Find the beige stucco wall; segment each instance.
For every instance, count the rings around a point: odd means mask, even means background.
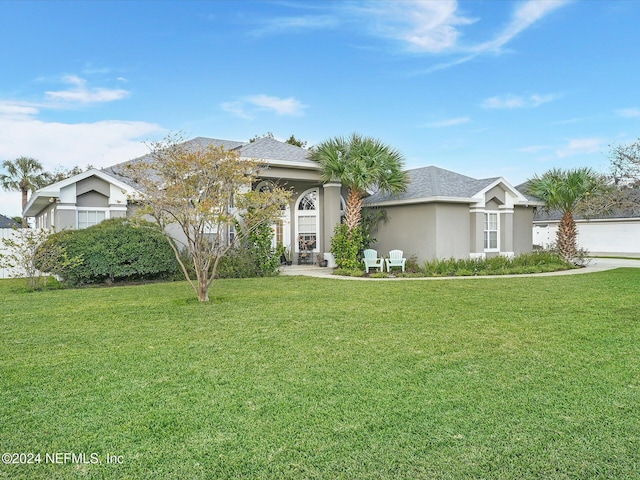
[[[533,233],[532,229],[533,219],[533,207],[514,207],[513,224],[513,250],[516,256],[517,255],[531,252],[533,248]]]
[[[76,196],[78,197],[89,192],[94,191],[99,193],[108,198],[110,195],[110,184],[107,182],[95,176],[92,176],[85,179],[81,180],[76,183]]]
[[[106,208],[109,206],[108,197],[96,191],[88,191],[88,192],[78,195],[76,199],[76,205],[79,207],[85,207]]]
[[[494,204],[500,205],[504,205],[506,202],[506,193],[504,189],[501,185],[497,185],[494,187],[485,194],[485,200],[487,203],[494,198],[498,200],[497,204],[494,200]]]
[[[321,183],[320,173],[316,170],[310,170],[297,168],[277,167],[270,167],[261,171],[260,170],[259,178],[264,179],[291,179],[291,181],[295,181],[300,180],[313,182],[319,184]],[[285,183],[285,180],[281,181]]]
[[[379,254],[385,256],[391,249],[398,249],[403,250],[405,257],[416,256],[419,263],[428,260],[439,258],[468,258],[470,249],[470,230],[469,205],[463,204],[426,203],[420,204],[386,207],[388,222],[381,222],[373,235],[377,240],[373,247],[378,250]]]

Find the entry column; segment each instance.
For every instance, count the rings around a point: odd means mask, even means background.
[[[323,211],[322,209],[324,219],[322,227],[323,237],[322,249],[325,253],[330,251],[331,241],[335,227],[340,224],[340,213],[341,207],[340,202],[341,184],[338,182],[330,182],[323,185],[324,192]]]

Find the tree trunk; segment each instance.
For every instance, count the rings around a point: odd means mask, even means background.
[[[25,228],[28,226],[26,216],[24,216],[24,210],[26,206],[28,197],[27,198],[28,192],[28,190],[23,188],[22,190],[21,188],[22,200],[22,213],[21,211],[22,219],[22,227]]]
[[[362,201],[360,193],[353,189],[349,189],[348,195],[345,207],[345,223],[347,226],[349,233],[360,224],[361,219]]]
[[[573,261],[577,252],[577,227],[571,211],[566,211],[563,215],[558,227],[558,230],[556,236],[557,249],[562,258],[567,261]]]
[[[200,279],[198,285],[198,300],[201,302],[207,302],[209,301],[208,292],[208,286],[206,280],[205,280]]]

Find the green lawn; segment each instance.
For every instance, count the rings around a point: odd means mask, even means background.
[[[0,465],[0,478],[23,479],[204,479],[227,478],[276,479],[421,479],[623,479],[640,478],[640,269],[621,269],[598,273],[555,277],[391,282],[369,282],[289,277],[215,281],[209,304],[197,304],[188,285],[182,282],[137,286],[24,293],[15,281],[0,281],[0,452],[41,453],[41,464]],[[47,453],[97,454],[101,464],[45,461]],[[121,456],[121,464],[106,464],[106,455]]]

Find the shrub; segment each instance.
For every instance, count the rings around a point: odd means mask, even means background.
[[[346,269],[336,268],[333,272],[334,275],[346,276],[355,277],[363,277],[365,274],[364,270],[358,269],[359,268],[353,269]]]
[[[58,267],[55,272],[60,275],[65,283],[73,285],[134,280],[144,280],[167,277],[177,271],[177,263],[172,249],[167,240],[162,234],[156,224],[142,221],[134,222],[127,219],[112,219],[82,230],[65,230],[51,235],[44,244],[49,248],[55,246],[66,253],[67,258],[78,258],[82,261],[64,265],[63,258],[58,258]]]
[[[248,249],[254,258],[255,268],[255,274],[249,276],[270,276],[275,274],[280,262],[280,256],[277,249],[272,248],[272,238],[273,234],[271,226],[268,223],[264,222],[248,234]]]
[[[357,269],[361,267],[361,262],[358,261],[358,254],[362,247],[362,235],[360,227],[355,228],[349,233],[347,225],[343,223],[335,227],[333,236],[331,242],[331,252],[334,256],[336,261],[337,267],[341,269]]]
[[[485,259],[438,259],[425,262],[423,267],[426,276],[456,276],[479,275],[499,275],[548,272],[576,268],[571,262],[565,262],[557,253],[546,251],[535,251],[511,258],[500,256],[496,256]]]
[[[216,278],[250,278],[260,276],[255,256],[250,248],[244,244],[228,251],[220,260],[216,274]]]

